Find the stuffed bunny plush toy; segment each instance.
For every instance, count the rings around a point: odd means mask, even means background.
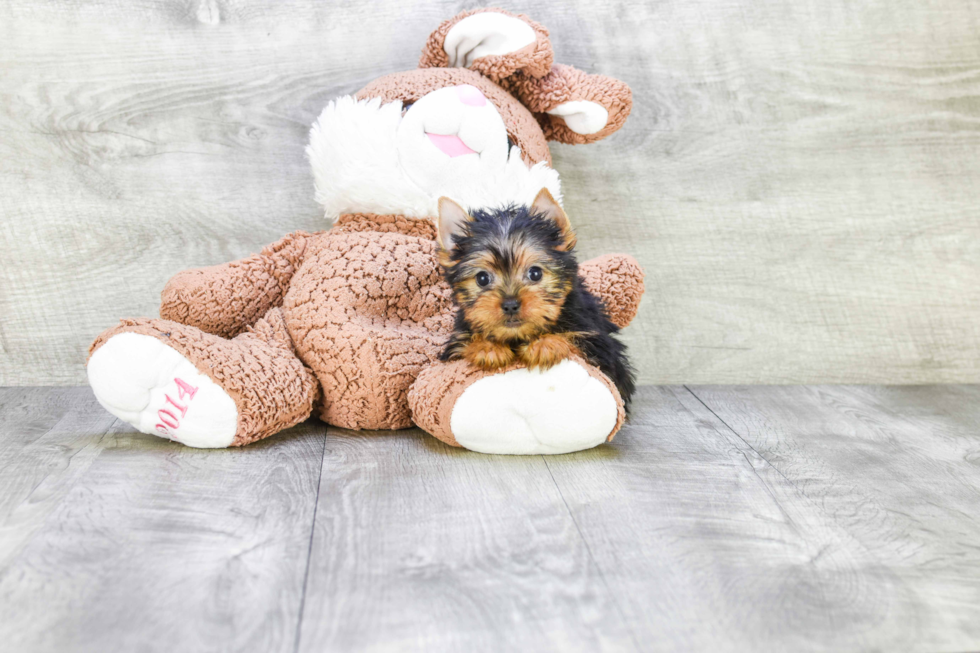
[[[511,367],[491,374],[461,361],[439,363],[438,356],[452,329],[455,309],[438,263],[435,222],[439,198],[445,196],[473,209],[531,202],[543,187],[560,199],[559,175],[552,167],[547,139],[582,145],[604,138],[621,127],[631,108],[631,93],[624,83],[555,64],[547,30],[524,16],[490,8],[464,13],[442,24],[427,40],[418,69],[379,78],[355,95],[331,101],[313,126],[308,151],[316,184],[316,197],[332,227],[320,233],[293,233],[246,259],[178,273],[164,287],[159,319],[128,319],[102,333],[91,346],[87,372],[96,397],[108,411],[142,431],[196,447],[238,447],[272,435],[315,414],[329,424],[349,429],[402,429],[416,424],[444,442],[482,452],[518,454],[560,453],[590,448],[611,439],[624,420],[623,402],[610,380],[583,359],[568,359],[545,371]],[[642,271],[630,256],[608,255],[581,264],[585,285],[602,300],[613,322],[624,327],[635,315],[643,290]]]

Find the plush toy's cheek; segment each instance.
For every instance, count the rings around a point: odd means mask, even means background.
[[[469,67],[476,59],[487,56],[503,55],[518,51],[534,43],[537,37],[530,25],[515,17],[489,11],[475,14],[461,20],[450,29],[446,36],[443,47],[448,57],[450,67]]]

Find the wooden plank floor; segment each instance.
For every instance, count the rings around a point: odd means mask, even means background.
[[[830,651],[853,650],[967,651],[980,649],[980,386],[646,387],[640,391],[632,421],[611,445],[578,454],[550,457],[492,457],[450,448],[419,431],[353,434],[312,421],[270,440],[239,450],[199,451],[140,434],[102,411],[87,388],[0,388],[0,644],[3,651],[689,651]]]

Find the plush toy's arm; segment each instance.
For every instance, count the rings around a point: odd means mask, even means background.
[[[233,337],[252,325],[270,309],[279,305],[294,273],[302,261],[310,234],[298,231],[265,248],[258,254],[237,261],[209,267],[182,271],[170,279],[163,290],[160,314],[162,318],[197,327],[207,332],[227,338]]]
[[[447,444],[485,453],[504,454],[559,454],[590,448],[611,440],[626,418],[624,402],[612,381],[597,368],[578,356],[574,356],[556,366],[529,376],[519,364],[493,372],[481,370],[464,360],[434,363],[420,373],[407,394],[414,423]]]
[[[497,82],[519,71],[531,77],[540,77],[548,74],[553,65],[553,51],[547,29],[522,14],[515,14],[498,8],[484,8],[461,13],[441,24],[428,38],[419,63],[419,68],[440,67],[466,67],[476,71]]]
[[[644,289],[644,273],[638,262],[632,256],[621,254],[608,254],[589,260],[579,265],[579,272],[587,289],[599,298],[603,303],[611,321],[621,328],[626,327],[636,315]]]

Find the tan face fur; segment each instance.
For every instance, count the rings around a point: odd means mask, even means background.
[[[490,340],[513,343],[526,341],[551,331],[559,317],[566,298],[573,286],[576,270],[570,251],[574,244],[574,236],[566,216],[547,190],[543,190],[525,214],[543,216],[551,222],[521,218],[503,217],[499,227],[489,218],[482,216],[483,224],[475,226],[472,218],[460,207],[446,198],[440,201],[440,242],[443,246],[441,262],[448,270],[456,301],[473,331]],[[465,255],[455,248],[455,241],[465,236]]]

